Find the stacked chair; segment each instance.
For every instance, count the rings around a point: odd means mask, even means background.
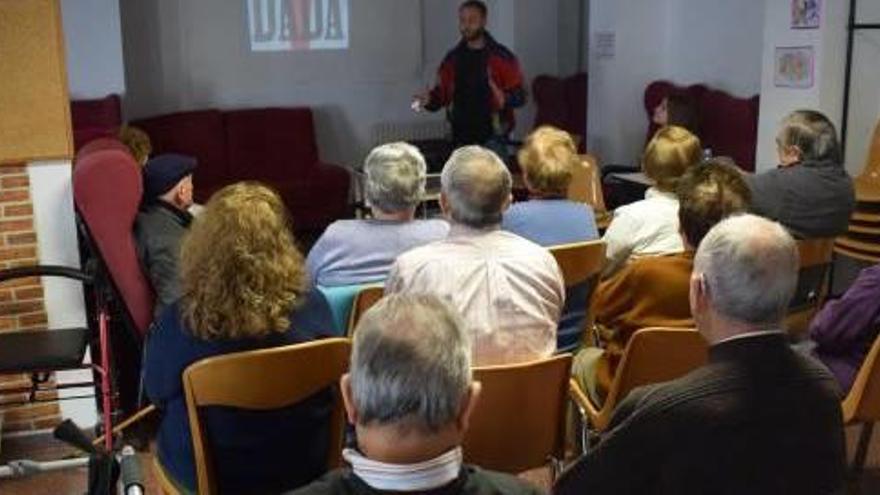
[[[880,262],[880,122],[877,122],[865,166],[861,174],[855,179],[856,199],[856,207],[851,217],[847,233],[838,237],[835,243],[835,252],[842,255],[861,261],[876,263]]]

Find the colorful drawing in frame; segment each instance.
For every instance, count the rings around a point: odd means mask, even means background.
[[[820,27],[822,0],[791,0],[791,27],[794,29],[815,29]]]
[[[800,88],[804,89],[813,87],[814,81],[814,51],[812,46],[803,46],[801,47],[776,47],[775,55],[774,85],[777,87]]]

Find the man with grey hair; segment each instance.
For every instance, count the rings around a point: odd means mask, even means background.
[[[424,158],[417,148],[406,143],[398,142],[378,146],[367,156],[364,166],[367,202],[371,208],[372,218],[337,221],[330,225],[312,248],[307,257],[307,267],[313,284],[323,287],[365,284],[385,280],[391,265],[399,254],[414,247],[446,237],[449,229],[448,223],[442,219],[414,220],[415,212],[424,194],[426,178],[426,166]]]
[[[386,286],[386,293],[428,293],[437,295],[450,302],[461,312],[474,342],[474,360],[477,365],[501,364],[527,361],[549,356],[555,351],[557,324],[564,301],[564,281],[554,258],[545,248],[500,228],[503,213],[511,201],[511,177],[503,163],[493,152],[478,146],[467,146],[454,151],[442,171],[440,206],[451,225],[450,237],[403,253],[392,267]]]
[[[781,325],[797,282],[798,254],[794,240],[781,225],[753,215],[739,215],[720,222],[704,237],[695,256],[690,291],[690,305],[698,329],[709,345],[709,363],[678,379],[633,390],[615,411],[610,428],[596,447],[561,476],[555,487],[554,493],[626,494],[669,493],[775,494],[780,493],[815,494],[835,493],[842,487],[845,471],[845,450],[839,390],[834,378],[820,363],[791,349]]]
[[[302,494],[349,493],[353,494],[394,493],[467,494],[536,494],[541,492],[509,475],[491,472],[463,464],[461,444],[480,391],[480,383],[472,381],[470,342],[459,316],[446,304],[432,295],[392,295],[381,300],[363,316],[355,333],[350,370],[341,380],[341,391],[349,422],[356,426],[357,448],[344,449],[343,456],[350,467],[335,471],[295,493]]]
[[[797,110],[788,115],[783,121],[776,140],[779,163],[777,169],[746,177],[753,196],[753,209],[755,213],[780,222],[797,237],[805,239],[835,237],[847,230],[850,215],[855,205],[854,185],[842,162],[842,154],[833,123],[822,113],[810,110]]]

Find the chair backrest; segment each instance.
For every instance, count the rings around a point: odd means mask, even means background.
[[[568,192],[568,199],[590,205],[598,215],[607,211],[604,200],[601,181],[601,175],[595,157],[588,154],[579,155],[581,159],[580,166],[573,169],[572,180]]]
[[[344,286],[335,286],[329,287],[317,286],[315,290],[323,296],[332,314],[334,329],[340,336],[345,335],[348,331],[349,323],[351,319],[351,310],[355,299],[357,295],[365,285],[346,285]]]
[[[880,183],[880,121],[878,121],[873,133],[873,135],[866,159],[865,165],[862,171],[858,177],[858,181],[869,181],[875,183]]]
[[[218,489],[206,430],[202,420],[200,408],[208,406],[222,406],[253,410],[271,410],[293,405],[328,387],[338,387],[339,379],[349,368],[350,340],[342,338],[334,338],[294,345],[229,354],[205,359],[191,365],[184,371],[183,382],[194,450],[199,493],[217,493]],[[331,468],[340,466],[344,423],[344,416],[341,398],[337,389],[332,410],[327,465]]]
[[[133,230],[142,194],[142,183],[140,167],[129,153],[120,149],[118,141],[110,139],[103,139],[91,143],[76,156],[73,172],[73,194],[77,212],[87,231],[90,243],[106,267],[111,281],[120,297],[133,325],[143,335],[151,323],[154,300],[153,290],[142,269],[136,251]]]
[[[857,422],[870,422],[880,420],[880,337],[877,337],[872,345],[870,350],[862,364],[849,392],[842,403],[843,418],[845,425]]]
[[[612,408],[624,398],[633,389],[640,386],[671,380],[684,375],[707,362],[708,356],[708,345],[699,333],[693,329],[647,328],[638,331],[632,336],[626,348],[605,401]]]
[[[596,240],[553,246],[548,248],[562,271],[565,287],[572,287],[585,282],[600,274],[604,266],[606,246],[604,241]]]
[[[350,317],[348,324],[348,337],[352,338],[358,323],[362,315],[384,296],[384,286],[380,285],[369,285],[361,288],[359,292],[355,295],[351,308]]]
[[[562,461],[564,452],[565,420],[569,377],[572,358],[570,354],[561,354],[542,360],[519,364],[474,368],[474,379],[482,384],[481,393],[470,419],[470,424],[463,443],[465,461],[489,469],[515,473],[546,465],[550,456]]]
[[[535,119],[533,125],[536,128],[543,125],[551,125],[572,134],[580,152],[584,152],[587,132],[587,94],[588,90],[587,75],[584,71],[565,78],[560,78],[548,75],[539,75],[533,79],[532,90],[536,108]]]
[[[786,326],[790,333],[798,334],[805,331],[810,321],[819,308],[827,293],[834,246],[834,239],[819,239],[799,240],[797,243],[800,261],[797,286],[791,302],[786,320]]]

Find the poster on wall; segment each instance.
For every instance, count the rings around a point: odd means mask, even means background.
[[[246,0],[250,50],[257,52],[329,49],[347,49],[349,45],[349,0]]]
[[[821,14],[821,6],[822,0],[791,0],[791,27],[794,29],[815,29],[820,26]]]
[[[774,81],[775,87],[800,88],[804,89],[813,87],[814,81],[814,51],[812,46],[803,46],[799,47],[777,47],[775,50],[775,60]]]

